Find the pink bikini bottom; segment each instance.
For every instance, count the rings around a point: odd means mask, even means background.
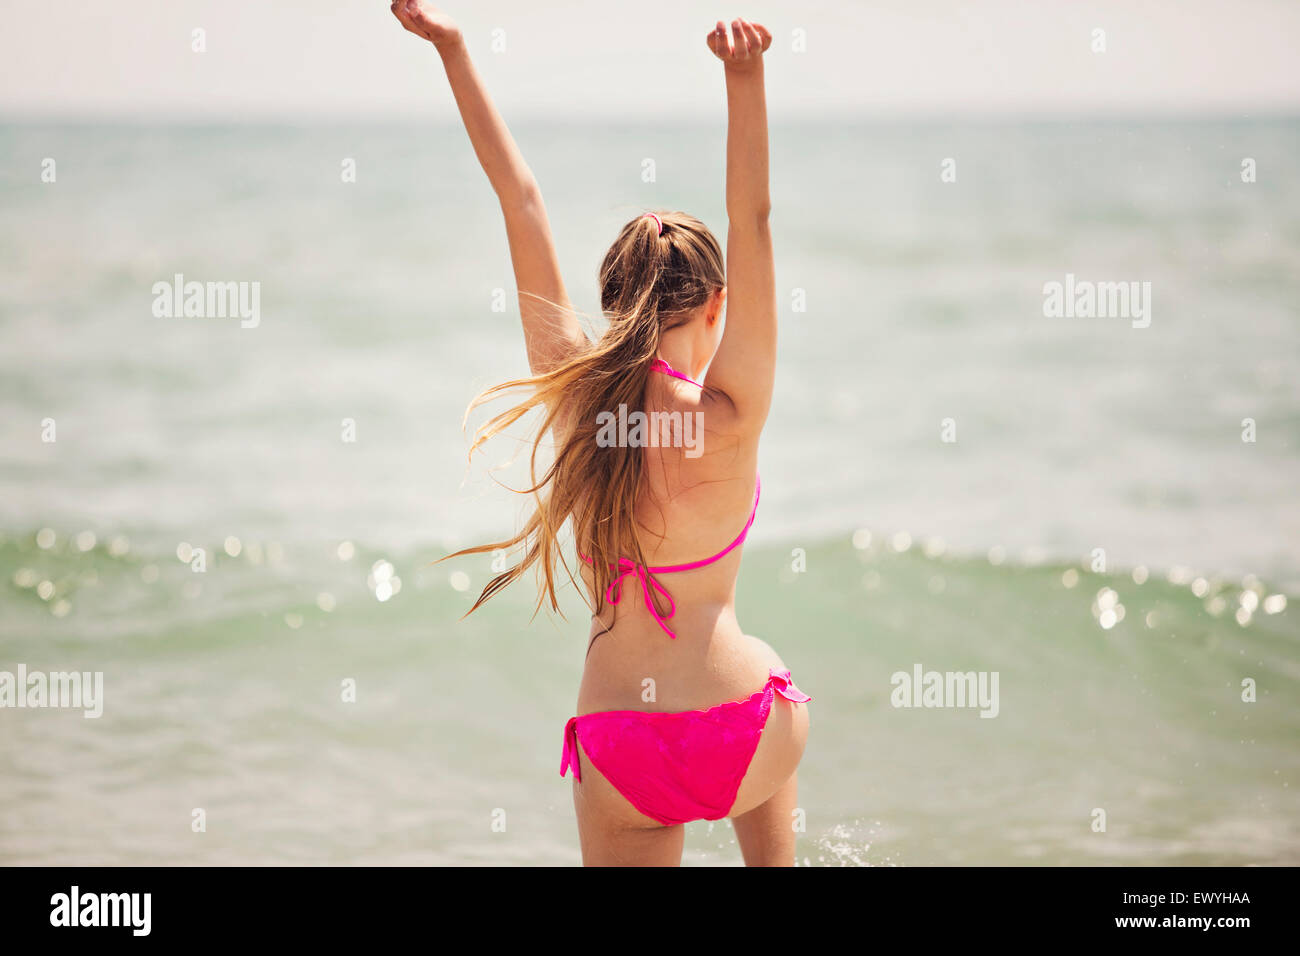
[[[755,753],[776,693],[797,704],[812,700],[792,683],[790,672],[773,669],[765,686],[744,700],[724,703],[705,710],[670,713],[631,711],[605,711],[572,718],[566,724],[560,773],[562,777],[571,765],[576,780],[581,781],[577,740],[592,763],[637,810],[665,825],[676,825],[700,819],[716,820],[728,816],[744,776]]]

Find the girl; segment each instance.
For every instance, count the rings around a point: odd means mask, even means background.
[[[560,773],[571,772],[583,861],[589,865],[679,865],[686,821],[730,817],[747,865],[793,865],[796,770],[807,736],[806,700],[775,651],[742,631],[733,606],[742,545],[758,506],[757,446],[773,392],[777,329],[770,210],[763,59],[772,37],[763,26],[738,19],[709,31],[706,44],[724,66],[728,103],[726,256],[704,223],[682,212],[650,212],[624,225],[599,270],[601,305],[610,325],[596,343],[587,340],[566,294],[540,189],[478,77],[456,25],[423,0],[398,0],[391,9],[407,30],[432,42],[440,55],[470,141],[502,205],[532,377],[488,389],[474,404],[508,391],[523,390],[527,398],[481,427],[473,448],[536,408],[544,415],[531,456],[536,511],[516,537],[457,553],[522,550],[522,561],[487,584],[474,609],[533,565],[540,569],[541,600],[556,608],[555,569],[563,559],[556,536],[570,519],[593,617],[575,716],[564,729]],[[555,460],[537,477],[537,449],[548,430],[554,436]],[[629,410],[643,414],[652,427],[612,429],[609,421]],[[682,423],[703,422],[705,442],[684,448]]]

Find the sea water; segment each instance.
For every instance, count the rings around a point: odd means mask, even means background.
[[[776,648],[815,702],[800,782],[799,862],[818,865],[1300,863],[1300,623],[1300,507],[1300,121],[773,125],[772,169],[781,351],[774,403],[759,455],[765,491],[739,580],[739,620]],[[0,671],[102,673],[102,715],[61,707],[0,708],[0,861],[8,863],[358,863],[571,864],[579,861],[569,782],[558,777],[562,727],[573,710],[588,625],[581,600],[564,590],[565,617],[537,615],[529,582],[460,619],[493,572],[492,555],[430,565],[453,548],[507,537],[525,512],[493,479],[522,482],[520,441],[504,438],[470,465],[460,415],[477,390],[526,371],[508,254],[495,200],[457,126],[196,126],[0,125]],[[596,267],[621,223],[648,209],[687,209],[724,233],[722,128],[535,124],[516,131],[543,188],[573,301],[594,316]],[[969,706],[897,706],[895,676],[930,673],[997,675],[996,717]],[[155,286],[178,278],[259,290],[259,321],[155,309]],[[1067,281],[1148,284],[1146,325],[1125,316],[1052,312],[1044,289]],[[739,862],[728,823],[689,826],[686,863]]]

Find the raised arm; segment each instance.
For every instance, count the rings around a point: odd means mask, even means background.
[[[728,294],[725,331],[707,375],[707,385],[726,394],[734,406],[742,429],[756,435],[766,419],[774,385],[777,335],[777,315],[772,242],[769,226],[768,138],[762,53],[771,45],[771,35],[763,26],[739,19],[732,22],[730,36],[721,20],[707,38],[709,48],[724,62],[728,108],[726,181]]]
[[[530,367],[535,374],[547,371],[588,343],[574,313],[564,287],[541,190],[475,69],[458,27],[451,19],[423,0],[397,0],[390,9],[407,30],[431,42],[439,53],[466,130],[479,161],[501,203],[513,265]]]

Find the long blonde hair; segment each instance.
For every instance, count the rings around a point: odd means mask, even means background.
[[[604,608],[606,590],[624,556],[646,565],[634,511],[642,483],[642,456],[640,447],[603,447],[597,440],[597,415],[620,408],[644,410],[647,385],[663,331],[688,322],[694,312],[725,286],[724,255],[716,238],[700,220],[679,211],[638,217],[626,223],[604,257],[599,274],[601,307],[610,325],[599,339],[555,368],[534,376],[505,382],[485,390],[471,402],[466,416],[480,405],[511,391],[527,391],[525,399],[478,427],[469,454],[539,406],[546,411],[533,439],[530,460],[531,487],[517,490],[535,497],[536,508],[517,534],[505,540],[463,549],[443,559],[523,546],[522,560],[489,581],[468,614],[536,565],[539,581],[537,611],[546,602],[557,612],[556,569],[562,563],[571,582],[574,574],[562,557],[557,535],[572,517],[574,542],[591,563],[597,614]],[[555,457],[539,479],[537,458],[542,437],[561,422],[568,427],[562,436],[557,426]]]

